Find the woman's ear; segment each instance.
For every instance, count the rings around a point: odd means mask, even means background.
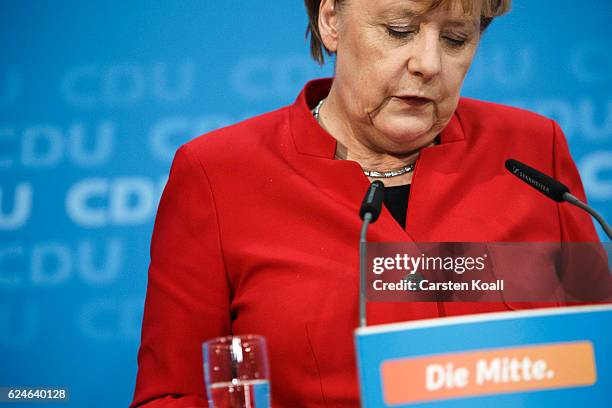
[[[331,52],[336,52],[338,45],[338,12],[336,4],[336,0],[322,0],[320,4],[319,13],[318,26],[322,41],[326,49]]]

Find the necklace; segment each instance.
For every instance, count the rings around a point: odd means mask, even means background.
[[[399,176],[413,171],[415,167],[415,163],[411,163],[407,165],[397,169],[386,171],[378,172],[380,171],[362,169],[364,173],[367,177],[376,178],[390,178]],[[315,119],[321,124],[319,114],[320,109],[326,98],[324,98],[315,107],[312,112]],[[341,159],[339,156],[335,155],[335,159]]]

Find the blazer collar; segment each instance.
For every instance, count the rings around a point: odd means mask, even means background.
[[[321,99],[325,98],[329,93],[334,78],[324,78],[310,81],[305,86],[290,109],[290,123],[291,131],[297,151],[302,154],[323,158],[333,159],[335,155],[337,141],[320,126],[314,117],[311,112]],[[457,113],[455,112],[447,126],[442,132],[440,136],[440,144],[449,143],[464,140],[464,133]]]

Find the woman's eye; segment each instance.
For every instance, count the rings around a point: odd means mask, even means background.
[[[459,38],[446,36],[445,38],[444,36],[445,42],[446,40],[448,44],[454,47],[461,47],[466,44],[467,40],[468,39],[463,38]]]
[[[398,38],[405,38],[415,33],[416,32],[412,29],[408,28],[392,27],[387,27],[387,32],[391,37]]]

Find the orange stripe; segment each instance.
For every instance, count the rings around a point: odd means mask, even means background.
[[[534,346],[482,350],[382,362],[381,370],[384,398],[388,405],[441,400],[451,398],[548,389],[593,385],[597,381],[593,346],[591,342],[560,343]]]

